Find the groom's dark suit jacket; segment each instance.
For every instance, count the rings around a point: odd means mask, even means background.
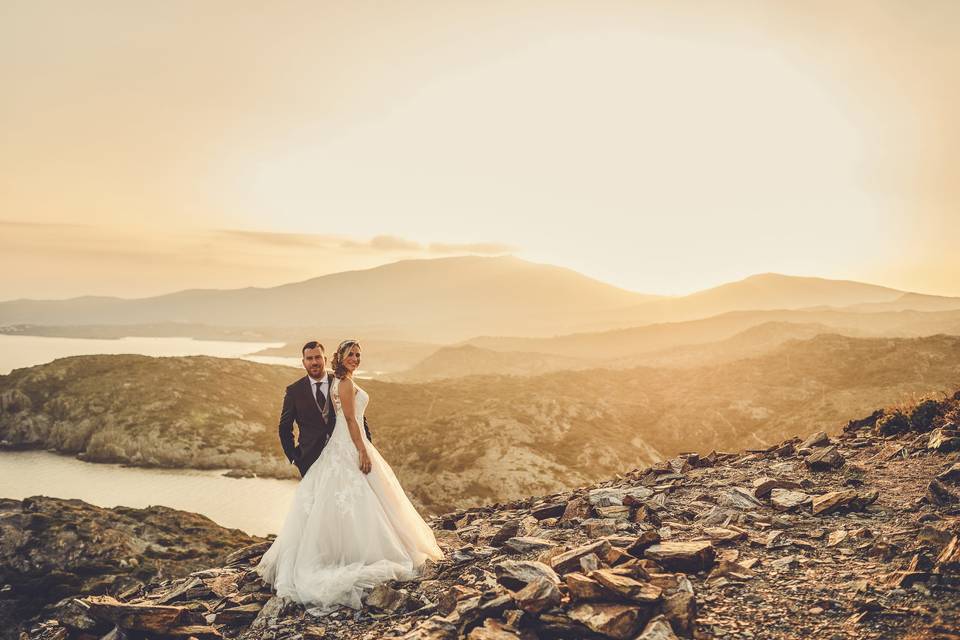
[[[286,388],[279,424],[279,437],[286,457],[296,464],[302,476],[318,458],[332,433],[336,420],[336,413],[333,409],[333,402],[328,396],[324,414],[320,411],[308,376],[304,376]],[[294,442],[293,427],[294,422],[298,424],[299,432],[298,444]],[[369,427],[364,416],[364,427],[368,439],[372,442]],[[334,378],[333,374],[328,374],[328,394]]]

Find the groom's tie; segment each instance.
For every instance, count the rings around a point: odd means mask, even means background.
[[[315,386],[316,398],[317,403],[320,410],[321,414],[323,414],[325,409],[326,399],[324,395],[321,390],[321,384],[317,383]]]

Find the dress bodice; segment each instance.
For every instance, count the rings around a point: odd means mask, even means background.
[[[358,424],[362,425],[364,416],[365,409],[369,402],[369,394],[358,385],[354,379],[355,397],[355,416]],[[341,380],[340,378],[334,378],[331,388],[330,394],[337,417],[337,424],[343,422],[346,427],[339,387]]]

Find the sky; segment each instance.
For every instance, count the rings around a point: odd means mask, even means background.
[[[187,288],[268,286],[410,258],[509,253],[529,260],[560,265],[625,288],[646,293],[683,294],[765,271],[858,280],[929,293],[960,295],[960,44],[960,3],[951,1],[633,1],[337,2],[0,0],[0,282],[0,299],[115,295],[137,298]]]

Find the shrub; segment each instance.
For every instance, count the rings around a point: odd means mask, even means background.
[[[880,434],[886,436],[902,433],[910,429],[910,419],[902,412],[898,410],[893,413],[884,415],[877,422],[877,429]]]
[[[938,416],[940,409],[939,403],[933,399],[928,399],[917,405],[913,410],[910,416],[910,422],[913,429],[922,432],[929,431],[933,426],[934,419]]]

